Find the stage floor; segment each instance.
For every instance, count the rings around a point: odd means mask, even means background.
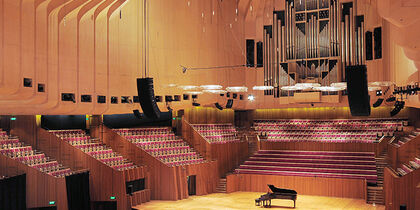
[[[216,193],[203,196],[192,196],[187,199],[176,201],[158,201],[154,200],[144,204],[136,206],[135,209],[148,210],[176,210],[219,209],[233,210],[236,209],[263,209],[263,208],[255,205],[254,200],[264,193],[248,192],[236,192],[227,194],[220,193]],[[374,206],[370,204],[366,204],[364,200],[357,199],[341,198],[316,196],[298,195],[296,203],[296,209],[313,210],[319,210],[344,209],[348,210],[352,209],[357,210],[384,210],[386,206],[380,205]],[[272,209],[293,209],[293,201],[289,200],[282,200],[276,199],[272,201]]]

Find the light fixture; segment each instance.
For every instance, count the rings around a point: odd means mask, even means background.
[[[331,83],[330,86],[333,87],[341,87],[344,88],[342,87],[347,88],[347,83],[345,82],[339,82],[337,83]]]
[[[319,87],[314,87],[311,89],[324,92],[335,92],[343,90],[343,88],[339,87],[323,86]]]
[[[376,82],[372,82],[368,84],[371,86],[381,86],[385,87],[393,85],[395,83],[388,81],[378,81]]]
[[[272,90],[275,88],[272,86],[255,86],[254,85],[253,90]]]
[[[320,87],[322,86],[318,83],[296,83],[295,86],[298,87],[311,88],[316,87]]]
[[[377,86],[369,86],[368,89],[368,91],[380,91],[381,89],[381,87]]]
[[[295,86],[284,86],[280,88],[282,89],[280,90],[289,91],[294,91],[299,89]]]
[[[254,101],[255,99],[254,95],[248,95],[248,97],[247,97],[249,101]]]
[[[234,87],[228,87],[225,89],[229,92],[237,92],[235,93],[240,92],[247,92],[248,90],[248,88],[243,86],[236,86]]]
[[[220,85],[202,85],[199,87],[205,90],[215,90],[222,89],[222,86]]]
[[[185,85],[183,86],[177,86],[180,88],[184,90],[195,90],[200,88],[198,86],[190,85]]]
[[[184,93],[186,94],[195,95],[200,95],[204,93],[200,91],[188,91]]]
[[[220,94],[224,94],[228,92],[225,90],[218,90],[210,89],[208,90],[203,90],[203,92],[207,93]]]

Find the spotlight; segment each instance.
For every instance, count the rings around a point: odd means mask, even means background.
[[[233,99],[228,99],[226,106],[226,108],[232,108],[233,104]]]
[[[255,99],[256,98],[252,95],[248,95],[248,100],[250,101],[254,101]]]
[[[193,102],[192,105],[195,106],[200,106],[202,105],[196,102]]]
[[[379,98],[373,105],[374,108],[379,107],[382,103],[384,100],[383,98]]]
[[[403,101],[396,101],[394,109],[390,112],[391,117],[396,115],[404,108],[405,102]]]
[[[216,108],[220,110],[223,110],[223,107],[217,102],[216,101],[215,106]]]
[[[232,96],[234,100],[235,99],[237,98],[237,93],[233,93],[232,95],[234,96]]]
[[[382,90],[377,90],[376,92],[376,96],[382,96]]]

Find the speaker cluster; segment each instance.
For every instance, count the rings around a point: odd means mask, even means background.
[[[404,108],[405,102],[403,101],[396,101],[394,109],[393,110],[392,109],[390,113],[391,117],[396,115]]]
[[[420,90],[419,84],[418,82],[413,85],[402,86],[400,87],[395,87],[394,90],[393,94],[396,95],[417,95]]]

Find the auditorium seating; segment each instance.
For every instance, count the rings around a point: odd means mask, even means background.
[[[22,142],[16,137],[10,137],[3,131],[1,131],[0,146],[0,153],[9,157],[17,160],[29,166],[37,169],[43,172],[51,175],[55,177],[63,177],[72,174],[71,169],[63,166],[55,160],[48,157],[43,153],[32,149],[32,146],[26,145]]]
[[[377,141],[382,136],[393,136],[395,131],[402,130],[404,125],[407,125],[407,121],[398,119],[356,119],[334,120],[308,120],[285,119],[281,120],[254,120],[254,130],[260,135],[266,137],[267,141],[278,142],[293,142],[308,141],[321,142],[344,143],[351,143],[355,142],[366,143],[372,143]]]
[[[279,175],[288,176],[326,177],[329,178],[343,178],[366,179],[368,183],[376,184],[377,180],[377,173],[374,153],[366,152],[337,152],[315,151],[271,150],[261,150],[237,168],[234,173],[243,174]]]
[[[66,141],[73,146],[81,150],[87,154],[95,158],[109,166],[117,170],[124,170],[137,167],[136,165],[131,162],[127,160],[122,156],[113,151],[113,150],[100,142],[99,139],[93,139],[89,136],[82,130],[50,130],[49,132],[53,133],[58,137]]]
[[[197,153],[184,141],[176,136],[169,128],[165,127],[163,128],[136,128],[114,129],[115,132],[127,139],[127,140],[141,148],[153,156],[170,166],[186,165],[190,164],[194,164],[204,162],[204,159]]]
[[[416,129],[409,133],[409,134],[402,136],[400,136],[393,141],[392,142],[393,145],[397,147],[399,147],[408,142],[412,140],[418,136],[420,135],[420,128],[416,128]]]
[[[399,168],[396,169],[396,174],[400,175],[398,176],[403,176],[415,170],[420,168],[420,158],[416,157],[415,158],[407,163],[402,164]]]
[[[232,124],[193,124],[192,127],[206,139],[209,143],[214,144],[221,144],[229,142],[241,141],[240,140],[237,136],[237,132],[235,128]]]

